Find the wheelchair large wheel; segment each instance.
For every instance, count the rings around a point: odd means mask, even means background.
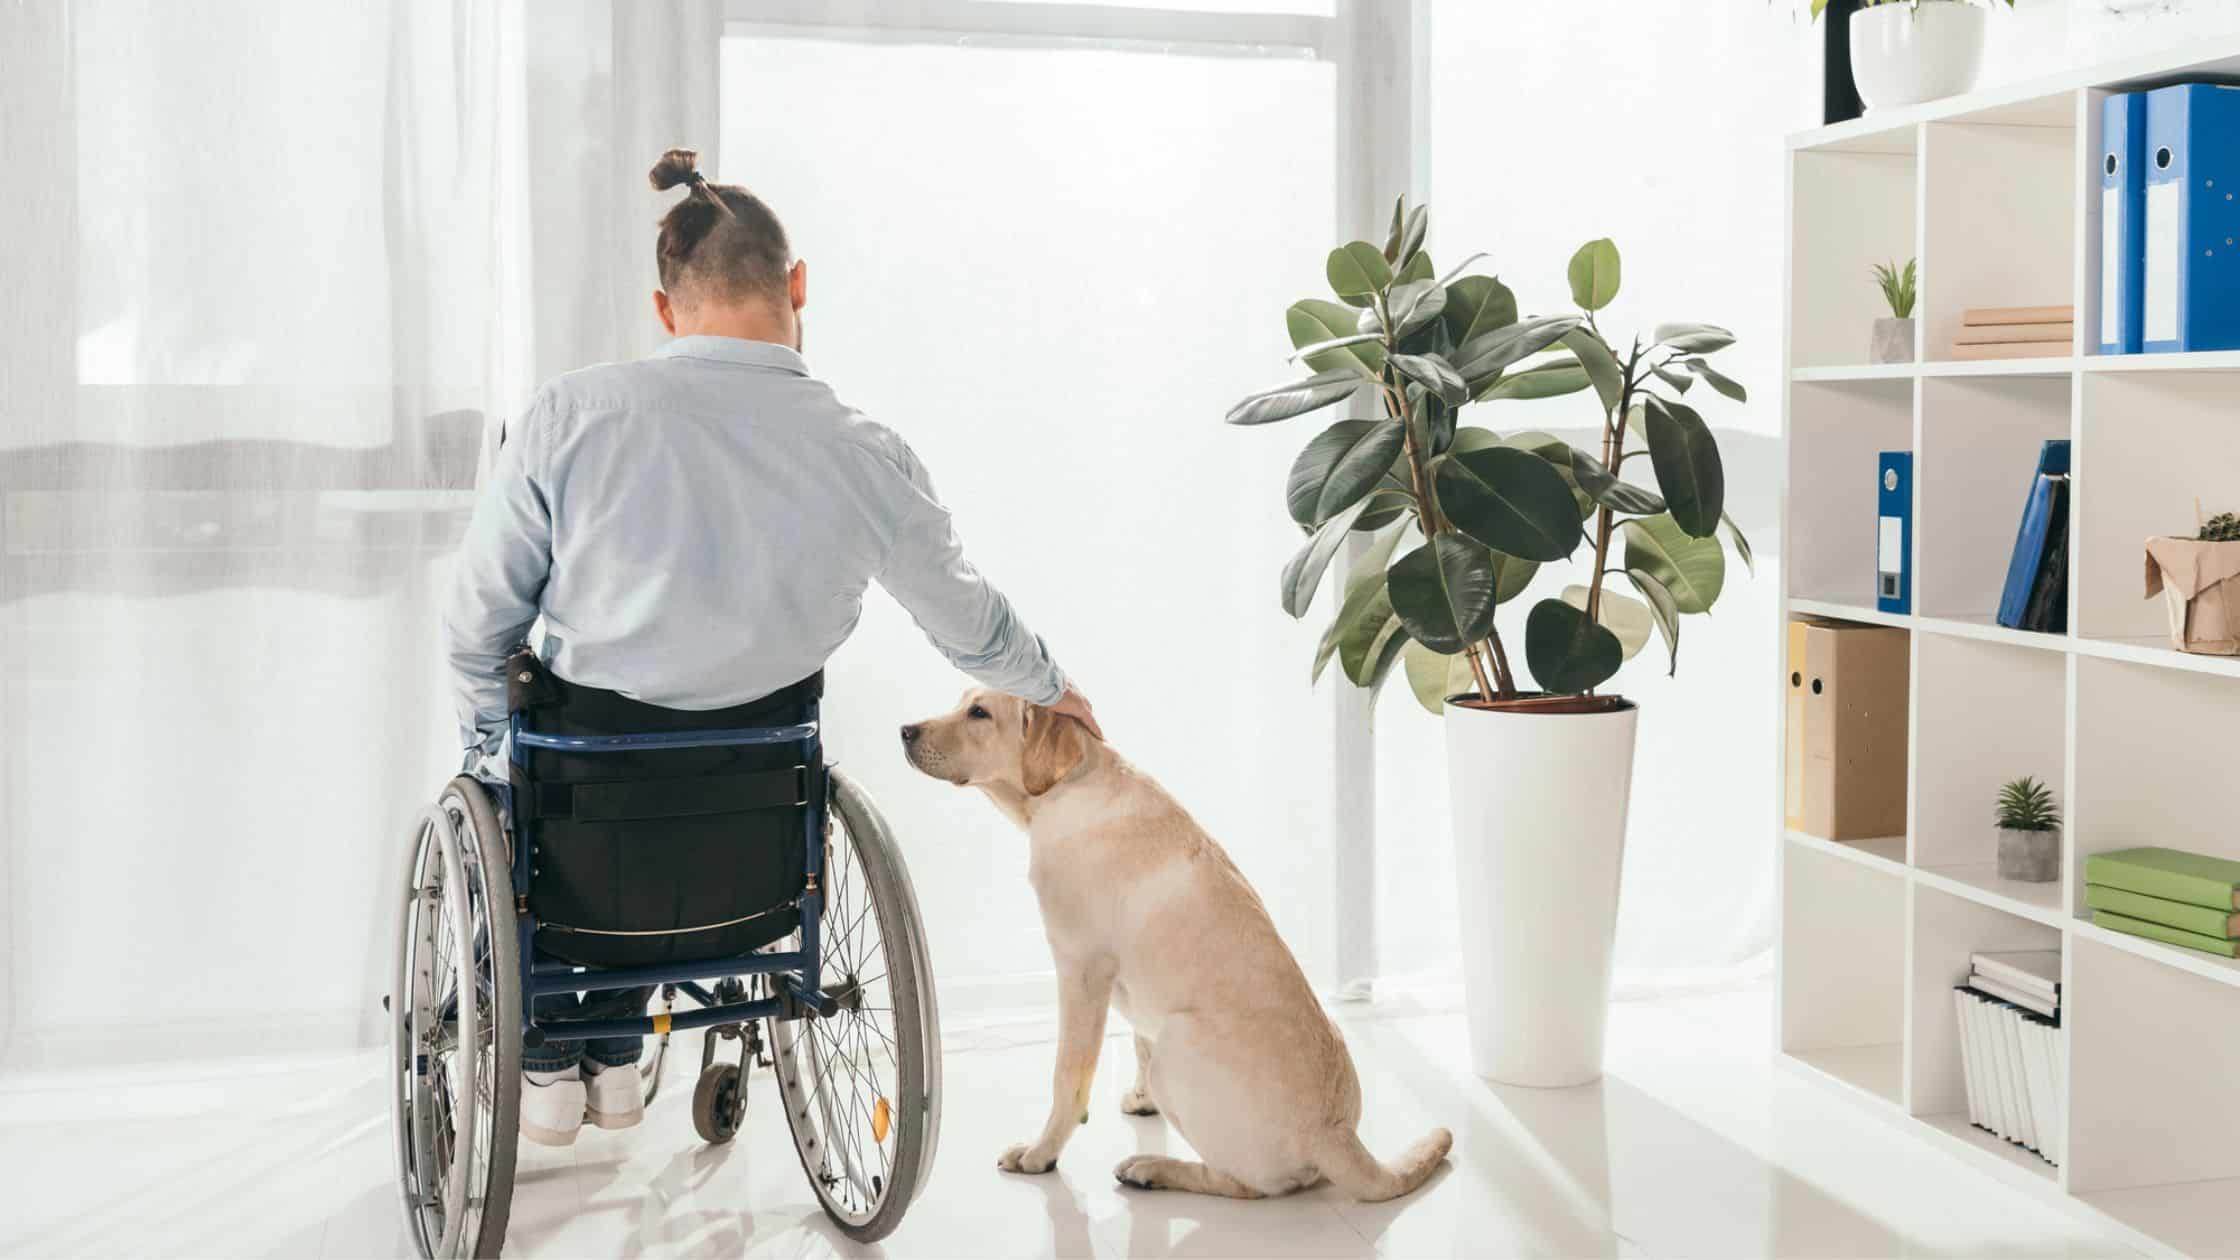
[[[514,1178],[518,1127],[522,1019],[516,922],[505,840],[487,789],[471,778],[459,777],[415,823],[399,920],[398,966],[388,1003],[392,1062],[396,1074],[390,1093],[400,1194],[410,1236],[422,1257],[496,1257],[503,1245]]]
[[[843,1233],[860,1242],[876,1241],[891,1232],[921,1188],[935,1157],[940,1117],[939,1019],[920,917],[905,865],[883,820],[867,797],[845,776],[833,771],[820,946],[823,986],[842,998],[842,1008],[831,1016],[770,1021],[770,1044],[779,1091],[801,1163],[826,1213]]]

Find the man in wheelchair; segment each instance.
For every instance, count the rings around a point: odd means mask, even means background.
[[[515,706],[549,704],[556,720],[602,731],[760,726],[813,712],[824,663],[856,627],[866,585],[879,580],[953,664],[982,683],[1075,716],[1095,730],[1089,706],[1002,595],[969,564],[923,466],[900,436],[850,409],[808,371],[799,352],[808,276],[770,207],[741,186],[710,183],[680,149],[653,168],[653,186],[689,188],[659,224],[655,313],[674,339],[651,358],[572,371],[547,384],[508,433],[463,543],[443,629],[470,772],[497,783],[509,775],[508,718]],[[716,828],[735,841],[740,813],[663,801],[601,816],[549,810],[554,788],[584,791],[550,769],[529,801],[515,788],[513,810],[537,809],[545,851],[566,868],[539,874],[536,958],[594,967],[746,954],[791,924],[781,919],[720,922],[725,906],[748,905],[801,872],[710,866]],[[582,1123],[624,1128],[642,1117],[639,1036],[532,1040],[521,1053],[520,1135],[547,1144],[572,1143]],[[615,1020],[643,1016],[651,987],[534,997],[534,1019]],[[656,901],[677,927],[661,933],[575,930],[623,897]],[[785,771],[789,751],[721,749],[734,795]],[[507,670],[508,657],[542,619],[531,669]],[[651,791],[686,792],[698,779]]]

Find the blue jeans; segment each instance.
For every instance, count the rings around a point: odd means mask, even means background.
[[[638,1036],[567,1040],[548,1038],[540,1047],[523,1046],[522,1063],[524,1071],[561,1071],[578,1066],[587,1055],[602,1067],[635,1064],[640,1057],[644,1040]],[[566,992],[546,995],[535,999],[533,1010],[535,1019],[612,1019],[642,1017],[655,987],[646,987],[585,993]]]

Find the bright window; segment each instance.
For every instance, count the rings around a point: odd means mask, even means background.
[[[1274,577],[1297,539],[1277,509],[1285,467],[1310,430],[1244,431],[1220,423],[1235,398],[1285,373],[1284,307],[1322,288],[1321,261],[1334,235],[1334,67],[1303,54],[1194,56],[1135,49],[745,34],[725,40],[719,178],[751,186],[778,210],[810,270],[805,356],[844,399],[902,433],[926,461],[972,555],[1095,698],[1117,743],[1205,817],[1295,931],[1325,931],[1328,903],[1292,881],[1327,877],[1326,695],[1303,686],[1318,623],[1294,623],[1277,608]],[[980,797],[915,776],[895,753],[889,713],[945,711],[964,685],[893,604],[874,594],[858,634],[831,667],[828,715],[842,761],[907,828],[921,897],[928,906],[986,906],[982,915],[942,914],[931,924],[945,976],[1017,973],[1047,966],[1046,948],[1009,829]],[[1119,680],[1156,677],[1159,685],[1128,694]]]

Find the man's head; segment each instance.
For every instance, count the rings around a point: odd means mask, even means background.
[[[661,289],[653,295],[657,314],[671,335],[712,334],[800,346],[800,311],[806,304],[806,265],[794,259],[783,227],[768,205],[741,186],[713,184],[697,171],[695,151],[678,149],[667,151],[649,174],[657,191],[687,184],[689,192],[662,219],[656,248]]]

